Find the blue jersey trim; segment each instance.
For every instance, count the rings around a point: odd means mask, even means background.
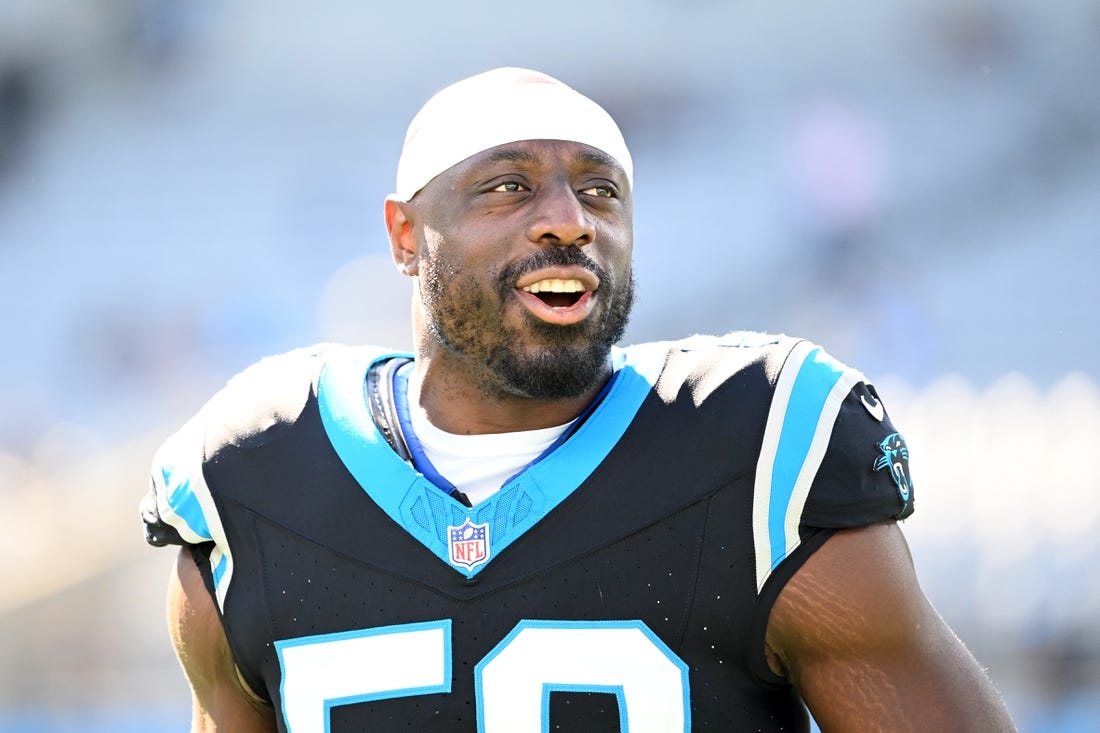
[[[228,558],[224,553],[220,559],[212,570],[212,577],[215,587],[220,587],[224,576],[228,566]]]
[[[496,658],[525,630],[534,628],[561,629],[637,629],[674,665],[679,674],[681,685],[681,701],[684,720],[683,733],[691,732],[690,678],[688,665],[654,632],[642,620],[602,620],[594,621],[531,619],[521,619],[508,635],[475,665],[475,699],[478,712],[478,733],[485,733],[484,673],[487,666]],[[617,692],[620,709],[620,728],[624,733],[628,731],[626,718],[627,712],[624,688],[592,685],[570,685],[563,683],[543,683],[541,719],[544,733],[549,729],[549,692],[554,691],[564,691]]]
[[[287,721],[285,689],[287,675],[285,653],[287,648],[364,638],[436,629],[443,631],[442,664],[441,684],[413,687],[386,689],[357,694],[327,698],[323,699],[324,732],[331,733],[331,708],[345,705],[371,701],[451,692],[453,674],[452,631],[452,622],[449,618],[444,620],[393,625],[341,632],[322,634],[279,640],[274,644],[281,671],[280,694],[283,720]]]
[[[667,355],[667,346],[657,344],[626,350],[613,349],[613,365],[619,373],[606,397],[569,439],[552,453],[508,481],[496,495],[470,509],[446,495],[395,453],[373,423],[364,391],[367,371],[373,363],[399,355],[363,349],[335,353],[323,367],[317,386],[318,405],[326,435],[346,468],[381,509],[439,558],[464,576],[472,577],[573,492],[595,470],[621,438],[656,381]],[[490,561],[470,569],[451,564],[446,528],[461,526],[468,518],[476,524],[489,522]]]
[[[192,490],[189,477],[179,475],[183,472],[171,466],[163,466],[162,471],[164,485],[169,491],[167,498],[168,503],[173,512],[187,524],[194,534],[205,540],[212,539],[211,533],[198,498]]]
[[[775,457],[768,517],[771,563],[773,570],[787,555],[787,541],[784,524],[797,481],[809,454],[812,441],[820,423],[827,398],[844,373],[844,368],[839,363],[827,358],[820,348],[815,348],[806,358],[797,374],[783,418],[782,429]]]

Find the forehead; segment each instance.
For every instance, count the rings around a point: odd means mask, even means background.
[[[625,188],[627,179],[624,169],[614,157],[594,147],[579,142],[554,140],[526,140],[499,145],[480,152],[462,161],[451,168],[448,173],[458,177],[472,176],[509,168],[538,172],[562,169],[572,172],[597,173],[609,178]]]

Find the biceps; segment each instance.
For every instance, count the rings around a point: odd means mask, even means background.
[[[889,523],[836,534],[806,564],[785,587],[773,608],[768,637],[823,731],[842,730],[935,730],[940,733],[957,730],[998,730],[999,701],[981,668],[928,602],[918,585],[905,541],[897,527]]]
[[[213,733],[218,730],[245,733],[270,733],[276,730],[272,710],[245,688],[239,677],[216,609],[188,549],[182,547],[169,581],[168,598],[168,623],[174,647],[191,687],[193,703],[192,733]]]
[[[1008,730],[1012,728],[992,722],[1001,716],[997,695],[976,661],[940,619],[933,617],[918,633],[898,637],[895,643],[867,651],[858,648],[849,654],[811,659],[799,672],[797,686],[823,731],[935,731],[939,733]]]

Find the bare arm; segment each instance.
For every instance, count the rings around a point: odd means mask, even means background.
[[[274,733],[276,727],[271,707],[256,696],[241,680],[234,662],[216,609],[188,549],[182,548],[169,581],[168,596],[168,624],[175,650],[192,688],[192,733]]]
[[[908,547],[899,528],[893,522],[836,533],[805,563],[782,590],[771,612],[767,637],[770,659],[800,692],[824,733],[843,731],[923,731],[975,733],[1016,730],[1001,699],[981,667],[928,602],[918,584]]]

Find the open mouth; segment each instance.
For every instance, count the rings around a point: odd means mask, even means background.
[[[530,293],[552,308],[569,308],[576,304],[586,292],[586,288],[581,281],[574,279],[545,279],[521,288],[526,292]]]

